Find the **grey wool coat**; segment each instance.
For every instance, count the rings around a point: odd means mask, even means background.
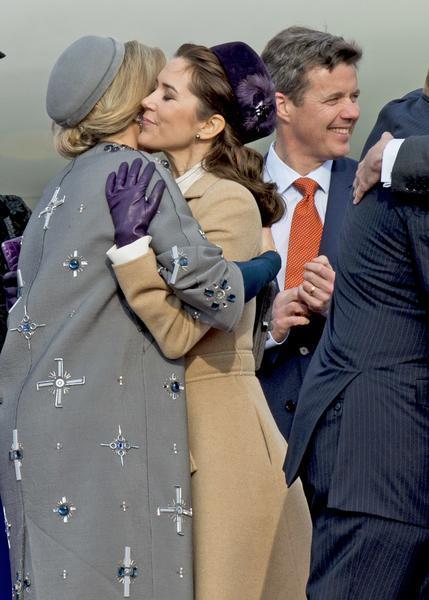
[[[148,155],[109,144],[100,144],[74,160],[49,184],[25,232],[19,265],[24,283],[22,295],[10,313],[7,336],[0,363],[0,489],[10,541],[14,598],[33,600],[118,600],[124,596],[140,600],[193,600],[191,530],[191,510],[183,362],[164,358],[146,327],[132,313],[119,290],[106,252],[113,243],[113,226],[103,191],[108,173],[139,155],[147,162]],[[226,331],[238,324],[243,306],[242,276],[236,265],[224,261],[219,248],[210,244],[192,217],[174,182],[159,164],[154,183],[161,173],[167,180],[167,189],[150,229],[161,270],[183,302],[190,303],[192,314]],[[211,292],[229,288],[229,302],[215,302]]]

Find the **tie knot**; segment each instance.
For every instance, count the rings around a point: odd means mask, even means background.
[[[298,191],[304,196],[309,196],[314,198],[314,195],[319,186],[317,182],[310,178],[302,177],[295,180],[293,184]]]

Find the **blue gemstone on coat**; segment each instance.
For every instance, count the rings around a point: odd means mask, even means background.
[[[76,258],[74,258],[69,261],[69,267],[71,270],[75,270],[79,269],[80,265],[80,263],[78,259]]]
[[[185,257],[181,257],[179,260],[179,265],[183,267],[188,266],[188,259]]]
[[[219,304],[218,302],[214,302],[211,304],[211,308],[214,310],[218,310],[220,305]]]
[[[174,380],[171,384],[171,388],[172,392],[173,392],[177,393],[181,391],[181,387],[179,382],[175,381]]]
[[[22,460],[23,456],[23,453],[21,449],[17,449],[15,450],[11,450],[9,453],[9,459],[12,461],[19,460],[17,461]]]
[[[31,327],[30,323],[23,323],[21,326],[23,332],[25,333],[29,333],[31,331]]]
[[[225,290],[228,284],[228,281],[227,280],[223,280],[220,285],[221,289]]]
[[[70,513],[70,509],[69,505],[65,504],[61,504],[58,508],[58,513],[61,517],[65,517],[69,515]]]
[[[212,290],[208,288],[207,287],[204,291],[204,294],[208,297],[213,297],[214,295],[214,290]]]
[[[118,576],[119,578],[123,578],[127,576],[133,578],[137,577],[138,573],[138,568],[135,566],[126,567],[121,565],[118,569]]]
[[[232,303],[235,302],[236,298],[236,295],[235,294],[231,294],[227,296],[227,300]]]

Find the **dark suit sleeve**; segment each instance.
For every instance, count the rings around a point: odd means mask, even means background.
[[[400,148],[392,172],[392,180],[391,189],[395,192],[401,192],[410,194],[427,195],[429,201],[429,135],[423,136],[413,136],[405,139]]]

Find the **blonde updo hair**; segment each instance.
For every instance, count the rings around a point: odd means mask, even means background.
[[[107,137],[120,133],[134,121],[141,109],[141,100],[145,97],[154,89],[157,77],[166,62],[164,53],[158,48],[152,48],[135,41],[125,42],[125,53],[123,62],[115,78],[107,90],[88,115],[77,125],[73,127],[63,127],[53,124],[55,146],[58,153],[67,158],[73,158],[89,149]]]

